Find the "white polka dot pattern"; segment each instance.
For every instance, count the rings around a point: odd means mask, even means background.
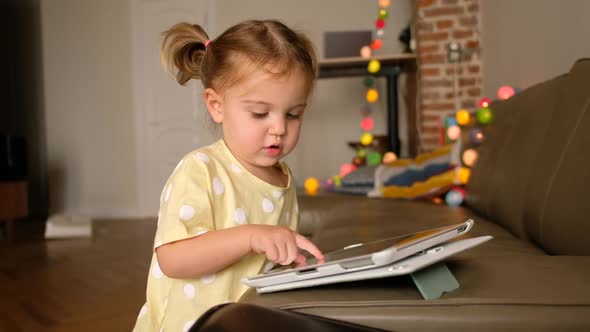
[[[158,263],[156,262],[155,262],[152,267],[152,276],[157,279],[161,279],[163,277],[163,273],[160,268]]]
[[[232,163],[231,168],[233,172],[238,174],[242,173],[242,172],[241,168],[234,163]]]
[[[143,305],[139,313],[138,318],[140,318],[144,316],[148,311],[147,303]]]
[[[201,278],[201,282],[205,284],[210,284],[214,282],[215,278],[215,274],[210,274],[212,275],[207,275]]]
[[[204,153],[200,152],[198,152],[195,154],[198,159],[204,162],[207,162],[207,164],[210,160],[208,155]]]
[[[237,208],[234,213],[234,220],[236,224],[241,225],[245,224],[246,222],[246,215],[244,209],[240,208]]]
[[[273,194],[275,198],[279,198],[281,197],[283,193],[280,191],[275,191],[277,190],[273,191]]]
[[[264,212],[269,213],[270,213],[274,210],[274,206],[272,202],[269,199],[265,198],[264,198],[262,202],[262,207]]]
[[[179,214],[180,218],[185,221],[189,221],[190,220],[194,217],[195,211],[193,207],[188,205],[183,205],[180,209]]]
[[[216,176],[213,180],[213,188],[214,192],[216,195],[220,195],[223,194],[224,190],[224,186],[220,179]]]
[[[189,299],[191,300],[194,299],[195,295],[195,288],[193,285],[189,284],[185,284],[184,288],[183,288],[185,296]]]

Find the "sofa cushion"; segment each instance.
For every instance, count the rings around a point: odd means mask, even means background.
[[[488,137],[479,150],[479,159],[473,170],[467,189],[467,200],[468,206],[489,219],[505,227],[522,238],[534,241],[548,253],[590,255],[590,243],[585,236],[590,230],[590,204],[585,203],[590,194],[590,185],[586,179],[590,178],[590,160],[585,154],[590,144],[590,114],[588,110],[590,101],[590,59],[584,59],[577,62],[569,73],[530,88],[506,101],[492,104],[492,108],[496,117],[489,129]]]
[[[475,220],[474,227],[467,236],[472,237],[484,235],[493,235],[495,239],[482,246],[472,249],[476,252],[489,251],[497,255],[504,254],[529,254],[540,255],[545,254],[542,250],[527,241],[523,241],[501,227],[464,208],[449,208],[444,205],[438,205],[421,201],[413,201],[386,199],[371,199],[355,196],[335,195],[337,196],[301,197],[299,202],[301,214],[314,217],[301,220],[301,225],[314,243],[318,245],[325,252],[336,250],[348,245],[360,242],[366,242],[399,235],[418,232],[426,229],[440,227],[462,222],[470,218]]]
[[[590,161],[588,154],[590,144],[590,58],[578,61],[572,68],[562,89],[562,96],[550,121],[551,125],[546,132],[543,140],[539,142],[543,151],[536,156],[534,168],[530,169],[530,176],[527,188],[528,193],[524,210],[524,222],[527,234],[550,254],[590,255],[590,242],[587,237],[590,232]]]
[[[523,218],[523,208],[531,170],[537,166],[535,162],[538,154],[546,152],[540,143],[543,139],[551,125],[552,114],[560,99],[562,85],[567,77],[561,76],[555,79],[536,85],[505,101],[493,103],[491,107],[494,113],[494,121],[488,128],[485,140],[479,148],[479,158],[473,169],[467,188],[467,202],[468,206],[489,219],[503,226],[524,239],[528,237],[525,230]]]

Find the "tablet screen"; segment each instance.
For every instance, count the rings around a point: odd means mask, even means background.
[[[454,225],[446,227],[424,231],[412,234],[389,238],[381,240],[370,242],[351,245],[335,251],[324,254],[324,261],[318,264],[321,265],[336,261],[344,260],[350,258],[368,255],[393,247],[399,250],[403,249],[409,245],[417,243],[423,240],[431,238],[436,235],[441,234],[456,229],[458,225]],[[294,264],[275,268],[267,272],[269,274],[295,268]],[[318,263],[315,257],[307,258],[305,266],[316,265]]]

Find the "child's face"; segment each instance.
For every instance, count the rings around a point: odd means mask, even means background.
[[[228,88],[222,94],[218,113],[213,110],[212,115],[215,121],[222,124],[224,140],[237,159],[248,169],[255,174],[263,168],[271,167],[292,151],[298,142],[302,120],[309,93],[309,87],[302,73],[296,70],[289,74],[279,77],[275,77],[262,70],[258,70],[245,78],[235,85]]]

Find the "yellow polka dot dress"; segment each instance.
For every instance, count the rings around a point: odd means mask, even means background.
[[[215,143],[187,154],[179,163],[168,180],[162,192],[158,222],[154,243],[154,249],[167,243],[198,236],[209,231],[213,231],[246,224],[260,224],[286,226],[296,231],[298,216],[296,195],[290,170],[283,161],[279,165],[289,179],[287,187],[277,187],[258,178],[245,169],[230,152],[222,139]],[[195,279],[172,279],[163,274],[159,267],[154,250],[151,261],[147,284],[147,301],[139,312],[134,331],[187,331],[201,314],[213,306],[226,302],[235,302],[249,288],[239,282],[243,277],[255,275],[272,266],[263,255],[252,253],[234,264],[216,273]]]

